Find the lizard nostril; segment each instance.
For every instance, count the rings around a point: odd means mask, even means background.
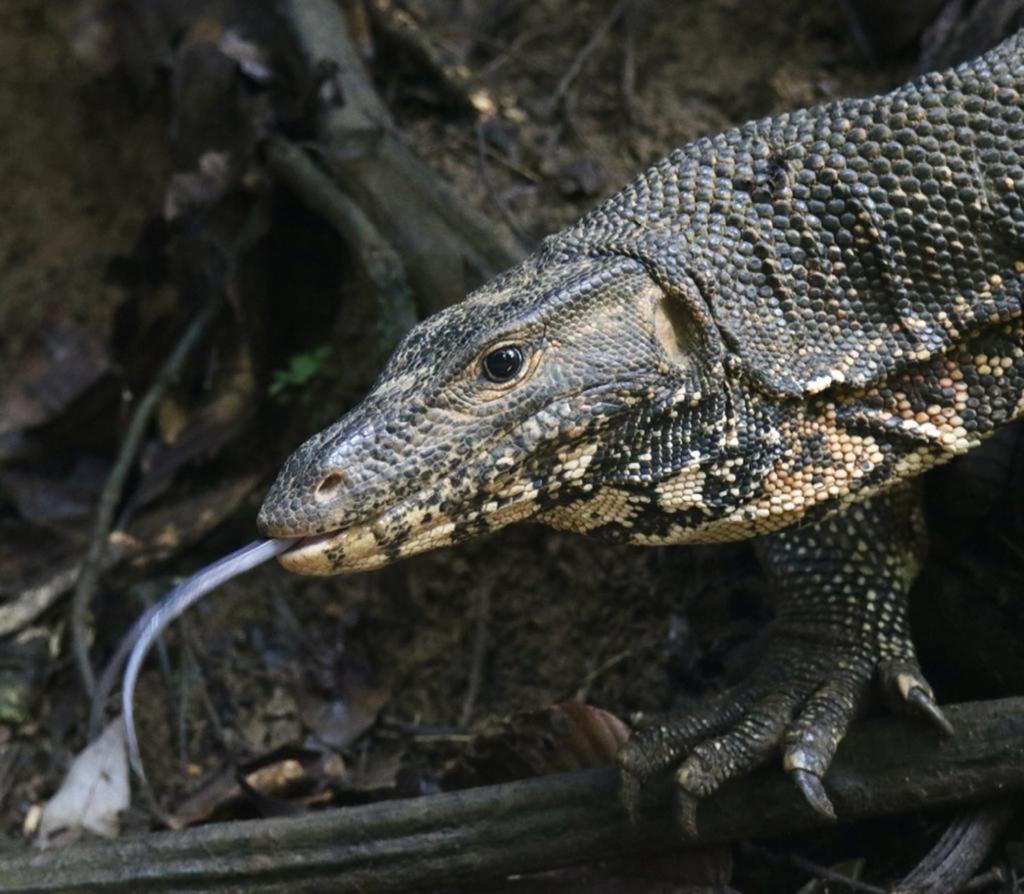
[[[317,487],[315,493],[316,498],[320,500],[324,500],[332,498],[342,486],[348,482],[347,476],[340,472],[333,472],[325,476]]]

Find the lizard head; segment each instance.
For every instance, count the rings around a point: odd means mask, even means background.
[[[303,444],[288,458],[261,507],[258,523],[263,535],[301,541],[278,559],[286,568],[300,573],[328,574],[373,568],[403,556],[468,539],[516,521],[548,513],[568,502],[579,503],[598,487],[598,466],[651,406],[676,401],[681,390],[699,391],[693,370],[708,368],[686,355],[685,328],[660,287],[639,262],[625,257],[553,257],[537,255],[414,328],[401,342],[364,400],[338,421]]]

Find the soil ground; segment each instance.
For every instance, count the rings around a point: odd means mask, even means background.
[[[466,743],[517,713],[578,697],[619,715],[681,706],[742,676],[756,654],[756,637],[770,616],[769,591],[747,545],[686,549],[619,548],[533,527],[522,526],[465,546],[416,558],[379,572],[336,579],[300,579],[268,566],[231,583],[194,611],[189,627],[196,667],[173,651],[169,678],[155,670],[143,676],[138,696],[140,731],[150,775],[166,805],[179,805],[231,756],[241,760],[301,742],[331,725],[316,719],[340,689],[372,704],[377,724],[346,756],[395,792],[432,791],[464,756]],[[788,0],[764,4],[730,0],[638,4],[631,52],[621,26],[599,41],[566,91],[564,110],[552,112],[549,101],[612,5],[571,0],[508,4],[412,0],[404,5],[424,32],[469,75],[479,102],[496,112],[481,133],[490,150],[480,155],[476,120],[445,105],[429,77],[383,40],[372,65],[378,84],[409,144],[479,210],[509,223],[531,243],[567,224],[676,145],[748,119],[843,96],[876,92],[904,79],[909,63],[865,64],[837,3]],[[104,344],[113,343],[126,288],[110,271],[137,252],[149,225],[161,216],[170,170],[168,106],[157,90],[141,94],[116,73],[99,74],[70,51],[82,6],[71,0],[5,0],[0,9],[0,368],[11,374],[26,340],[55,315],[72,320]],[[25,817],[54,791],[83,738],[82,702],[70,659],[62,604],[39,621],[53,640],[47,677],[30,718],[0,727],[0,745],[18,746],[17,773],[0,788],[0,848],[23,848]],[[270,439],[261,463],[262,481],[200,544],[144,571],[121,568],[106,577],[99,595],[97,648],[107,651],[147,598],[252,537],[255,512],[270,475],[295,441],[345,409],[331,404],[329,383],[313,381],[310,393],[273,410],[296,436],[290,444]],[[923,853],[933,823],[915,818],[804,840],[805,849],[830,861],[868,855],[875,876],[909,869],[908,856],[885,845],[894,830]],[[925,577],[953,618],[964,620],[955,596],[982,580],[991,592],[1010,593],[1021,568],[1001,553],[979,572],[970,556],[951,570],[948,557]],[[747,864],[734,883],[743,890],[798,890],[801,875]],[[922,625],[933,633],[925,653],[940,666],[952,637],[929,606]],[[211,472],[199,462],[180,473],[161,500],[203,486]],[[953,696],[973,694],[960,671],[940,671]],[[3,503],[4,532],[21,525],[14,507]],[[996,599],[997,627],[1018,613]],[[113,452],[115,429],[98,437],[97,450]],[[127,818],[129,832],[147,825],[141,813]],[[2,591],[17,593],[27,582],[8,578]],[[625,96],[622,83],[633,65],[636,80]],[[1011,641],[995,645],[1015,657],[1020,647]]]

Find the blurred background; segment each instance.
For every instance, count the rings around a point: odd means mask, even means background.
[[[776,0],[754,4],[740,0],[3,0],[0,4],[0,851],[28,847],[46,802],[89,737],[89,697],[133,619],[178,580],[254,537],[256,508],[282,460],[304,438],[336,418],[363,395],[399,336],[418,319],[461,298],[678,145],[758,116],[890,88],[917,73],[974,57],[1022,24],[1021,3],[1004,0]],[[178,624],[143,676],[138,700],[141,742],[162,809],[181,824],[409,795],[584,765],[610,754],[580,755],[569,743],[577,731],[616,737],[630,711],[682,707],[741,678],[756,657],[772,595],[747,546],[641,550],[525,527],[369,574],[323,580],[297,579],[270,565],[229,584]],[[1014,430],[929,481],[933,552],[915,593],[914,624],[927,671],[943,702],[1024,690],[1021,477]],[[921,815],[781,842],[827,865],[858,859],[867,877],[896,877],[925,852],[944,818]],[[743,890],[799,890],[807,877],[791,866],[744,854],[717,858],[712,875]],[[151,816],[139,808],[124,817],[127,832],[149,828]],[[626,891],[635,868],[615,876]]]

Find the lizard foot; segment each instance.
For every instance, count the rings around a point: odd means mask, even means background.
[[[889,701],[925,718],[947,733],[952,731],[914,659],[909,641],[899,644],[904,657],[892,658],[865,653],[863,645],[828,647],[801,639],[779,639],[772,643],[761,665],[749,681],[715,696],[697,710],[681,716],[640,718],[637,731],[618,756],[623,804],[634,818],[639,815],[642,795],[649,784],[675,770],[676,815],[684,836],[697,837],[697,806],[724,783],[769,761],[776,748],[781,749],[783,766],[814,810],[832,820],[836,814],[822,781],[840,741],[868,695],[873,681],[877,681]]]

